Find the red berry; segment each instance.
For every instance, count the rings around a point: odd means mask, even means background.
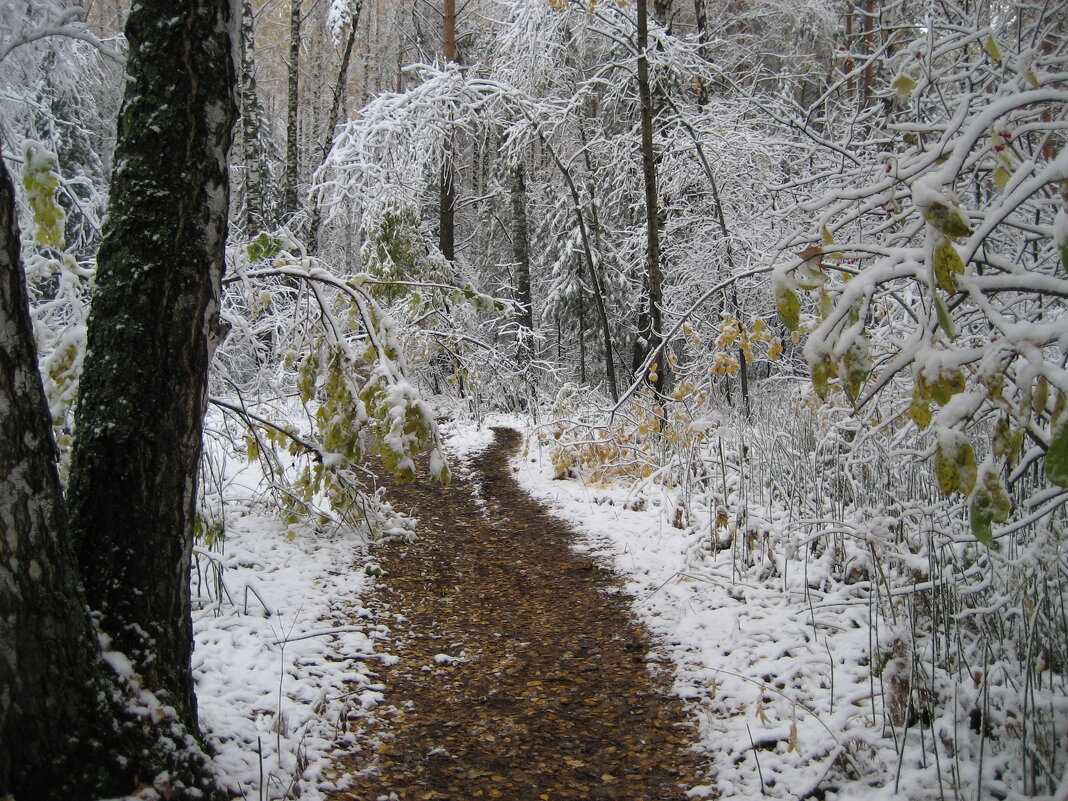
[[[1003,144],[998,144],[994,146],[994,150],[997,152],[1001,152],[1006,149],[1004,148],[1007,147]]]
[[[885,167],[885,171],[888,175],[891,171],[891,165],[887,164]]]
[[[915,51],[914,55],[916,59],[922,58],[922,52],[920,51]]]
[[[1008,130],[1000,132],[1000,136],[1005,139],[1009,141],[1012,137],[1012,133]]]

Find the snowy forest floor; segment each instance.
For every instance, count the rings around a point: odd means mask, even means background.
[[[551,799],[683,799],[685,789],[701,784],[696,730],[678,699],[670,695],[670,676],[649,667],[649,633],[635,622],[615,578],[591,559],[568,548],[575,534],[518,487],[508,463],[521,438],[513,429],[496,429],[495,441],[445,488],[425,481],[388,487],[387,496],[396,509],[421,520],[419,540],[377,552],[384,575],[376,592],[365,600],[380,621],[389,621],[399,662],[381,672],[390,704],[380,707],[354,755],[336,768],[352,777],[346,790],[330,797],[341,799],[449,799],[470,798]]]

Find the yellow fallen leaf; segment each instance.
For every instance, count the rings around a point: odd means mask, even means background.
[[[610,774],[606,773],[601,775],[601,780],[605,782],[610,782],[615,781],[616,777]]]
[[[572,757],[565,757],[564,760],[569,766],[574,767],[584,767],[586,764],[582,761]]]

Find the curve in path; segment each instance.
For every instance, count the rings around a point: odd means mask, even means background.
[[[686,798],[682,788],[698,784],[700,760],[691,749],[695,733],[681,705],[647,663],[648,634],[633,621],[611,575],[567,546],[574,534],[524,493],[512,478],[507,462],[520,440],[514,429],[495,429],[495,443],[475,460],[482,498],[475,497],[471,480],[459,476],[448,488],[422,482],[388,488],[392,505],[421,519],[420,540],[382,550],[380,563],[388,573],[377,593],[379,608],[397,639],[398,664],[384,671],[390,705],[364,739],[364,747],[341,767],[355,774],[355,784],[337,799],[462,800],[500,797],[514,801],[565,801],[581,799],[660,801]]]

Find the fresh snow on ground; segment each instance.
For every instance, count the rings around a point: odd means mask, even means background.
[[[515,457],[512,470],[520,485],[578,531],[575,547],[605,561],[619,573],[635,614],[653,632],[657,645],[648,660],[674,672],[674,691],[688,701],[713,771],[706,786],[692,788],[691,796],[702,797],[713,787],[731,801],[798,798],[821,786],[830,800],[864,797],[866,801],[932,797],[931,768],[897,770],[897,755],[887,727],[881,687],[868,668],[871,653],[884,653],[896,637],[884,621],[872,618],[867,589],[827,581],[818,558],[809,563],[796,559],[804,544],[778,511],[749,507],[744,532],[732,521],[717,539],[734,543],[718,552],[709,534],[709,514],[694,513],[687,528],[672,527],[676,495],[659,485],[597,487],[576,478],[555,481],[549,455],[552,437],[539,438],[526,420],[492,416],[481,424],[447,423],[441,428],[452,469],[469,474],[473,458],[493,440],[492,425],[509,425],[528,435],[526,451]],[[295,782],[304,798],[321,799],[323,790],[345,783],[327,771],[337,748],[354,744],[353,733],[388,691],[375,676],[378,665],[392,662],[388,627],[375,623],[360,598],[373,589],[367,547],[357,537],[292,531],[256,503],[257,477],[227,472],[226,539],[209,551],[201,545],[194,578],[195,671],[204,734],[229,791],[244,799],[282,799]],[[916,747],[906,752],[906,765],[915,760]]]
[[[648,658],[674,671],[674,691],[689,702],[713,771],[708,786],[691,788],[691,796],[701,797],[714,788],[731,800],[805,797],[820,784],[831,798],[921,798],[931,786],[917,771],[895,777],[896,753],[886,731],[880,685],[874,684],[867,664],[879,636],[879,620],[871,626],[868,597],[845,584],[814,589],[804,571],[788,572],[795,566],[767,546],[770,530],[784,538],[782,516],[770,510],[749,509],[748,529],[732,537],[753,537],[742,557],[739,547],[713,552],[707,521],[681,529],[672,527],[675,494],[654,483],[637,492],[625,487],[592,487],[577,478],[554,480],[548,452],[552,439],[528,438],[528,451],[515,457],[512,467],[521,486],[579,532],[576,547],[609,563],[620,575],[634,612],[652,631],[658,644]],[[488,438],[485,431],[452,429],[451,447],[471,452]],[[521,420],[503,418],[493,422],[524,428]],[[842,780],[847,766],[860,780]],[[820,565],[812,564],[811,575],[820,575]]]
[[[339,533],[327,537],[307,530],[292,531],[256,501],[257,471],[250,468],[233,471],[225,487],[225,539],[211,545],[198,544],[192,580],[195,648],[193,660],[201,724],[208,751],[214,755],[217,771],[226,790],[240,799],[324,798],[322,791],[345,783],[327,771],[339,749],[353,743],[352,733],[382,698],[383,687],[374,674],[382,663],[391,661],[384,627],[374,623],[360,600],[373,581],[365,571],[367,548],[356,536]]]

